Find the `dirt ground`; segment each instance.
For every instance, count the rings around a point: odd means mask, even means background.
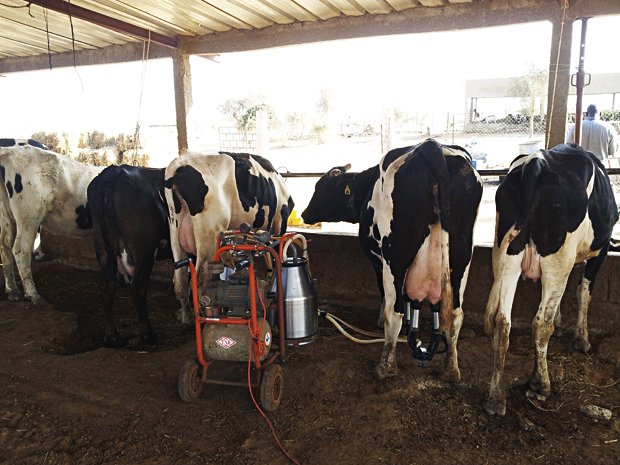
[[[505,418],[489,417],[483,407],[491,371],[491,347],[481,328],[468,323],[467,314],[459,348],[463,382],[455,386],[438,380],[440,356],[426,368],[419,367],[404,344],[399,346],[399,376],[379,382],[372,374],[381,352],[381,345],[357,345],[344,338],[326,321],[322,321],[317,342],[291,351],[285,365],[285,395],[279,410],[269,415],[284,446],[302,464],[496,464],[533,465],[537,463],[586,464],[620,464],[620,392],[617,356],[620,343],[618,336],[592,337],[593,349],[589,356],[570,351],[571,334],[552,339],[548,353],[553,376],[553,395],[544,403],[529,402],[524,395],[526,380],[531,371],[533,358],[529,332],[513,332],[506,373],[511,385],[508,397],[508,412]],[[2,293],[0,300],[0,464],[127,464],[288,464],[252,403],[247,388],[208,385],[197,403],[183,403],[177,393],[177,374],[184,361],[194,357],[193,331],[181,327],[174,315],[178,306],[169,282],[153,282],[150,297],[151,320],[162,341],[158,347],[103,348],[98,274],[51,263],[35,265],[35,281],[48,304],[36,308],[26,302],[8,302]],[[323,303],[323,307],[350,322],[373,330],[376,310],[340,307]],[[117,320],[122,333],[129,334],[136,330],[136,318],[128,292],[122,291],[117,303]],[[209,376],[241,381],[246,378],[244,363],[216,363]],[[607,407],[614,413],[611,421],[594,421],[578,410],[583,403]]]

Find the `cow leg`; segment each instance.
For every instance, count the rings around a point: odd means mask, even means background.
[[[485,408],[490,415],[496,414],[503,417],[506,412],[506,390],[504,382],[505,357],[509,346],[509,337],[511,326],[511,312],[515,294],[521,270],[521,263],[523,252],[515,256],[505,255],[501,256],[499,265],[495,274],[495,278],[486,308],[485,319],[485,329],[488,334],[493,336],[492,344],[494,357],[492,378],[490,384],[489,393]]]
[[[387,265],[384,268],[384,282],[383,280],[385,295],[383,300],[384,306],[384,329],[385,341],[380,361],[375,370],[375,373],[378,379],[384,379],[398,374],[396,355],[396,348],[402,324],[402,314],[396,313],[394,309],[396,301],[396,288],[402,288],[402,280],[401,286],[397,287],[392,284],[392,275]]]
[[[558,306],[554,320],[554,329],[553,336],[558,337],[562,336],[562,315],[561,310]],[[578,300],[579,298],[579,289],[578,291]]]
[[[456,254],[455,249],[460,250],[463,255],[459,258],[455,258],[451,274],[453,292],[458,292],[458,306],[453,310],[451,331],[445,333],[448,345],[446,355],[444,359],[444,369],[441,375],[442,380],[457,383],[461,381],[461,376],[458,363],[458,357],[457,344],[464,317],[462,308],[464,292],[468,279],[472,254],[471,242],[464,242],[454,239],[453,244],[452,253]],[[459,279],[457,274],[461,271],[463,264],[466,264],[462,273],[462,277]]]
[[[115,281],[104,276],[103,283],[103,297],[104,319],[104,345],[107,347],[119,347],[124,345],[125,341],[121,339],[114,322],[113,311],[113,305],[115,297],[116,287],[116,283]]]
[[[562,296],[565,290],[571,268],[574,261],[561,263],[559,259],[552,255],[541,259],[542,280],[542,296],[539,308],[532,324],[532,328],[535,345],[535,362],[534,371],[529,383],[529,388],[526,396],[543,400],[550,395],[551,389],[548,370],[547,357],[548,342],[553,332],[553,325],[556,311],[559,306]]]
[[[461,376],[458,364],[457,342],[462,325],[464,315],[461,307],[454,309],[452,318],[453,318],[452,330],[445,333],[447,341],[447,351],[444,360],[444,364],[443,371],[440,376],[441,380],[457,383],[461,381]]]
[[[134,303],[138,312],[139,323],[140,327],[140,339],[142,343],[149,345],[155,345],[159,343],[158,338],[151,325],[148,315],[148,287],[153,265],[152,259],[149,263],[148,260],[141,269],[137,270],[134,286]]]
[[[148,317],[147,298],[147,285],[143,283],[140,286],[136,285],[134,291],[134,301],[135,305],[138,310],[138,314],[140,329],[140,341],[145,344],[152,345],[158,344],[158,338],[152,327]]]
[[[595,280],[607,254],[601,251],[601,254],[588,260],[585,268],[584,275],[577,289],[578,315],[574,337],[573,348],[578,351],[587,352],[592,347],[589,342],[588,325],[588,311]]]
[[[5,284],[5,291],[9,300],[19,300],[21,296],[16,283],[14,269],[15,271],[15,260],[13,255],[12,248],[15,238],[15,224],[4,214],[0,214],[0,256],[2,261]]]
[[[19,220],[16,219],[17,226],[17,230],[12,250],[23,284],[25,297],[33,303],[36,304],[43,302],[43,300],[37,291],[32,277],[31,262],[34,240],[37,232],[37,228],[20,227]]]

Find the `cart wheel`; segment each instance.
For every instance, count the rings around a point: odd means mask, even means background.
[[[200,396],[203,387],[202,372],[201,367],[196,360],[188,360],[183,365],[180,371],[178,381],[178,392],[182,400],[186,402],[193,402]]]
[[[284,375],[282,367],[279,365],[274,363],[265,369],[262,375],[260,387],[260,403],[264,410],[268,412],[273,412],[277,410],[282,399],[284,387]]]

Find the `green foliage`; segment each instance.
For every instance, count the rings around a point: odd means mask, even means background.
[[[295,112],[287,115],[286,117],[287,131],[287,135],[289,139],[296,140],[300,140],[304,137],[306,130],[308,118],[307,114]]]
[[[31,135],[31,138],[47,146],[52,152],[67,154],[66,149],[64,146],[63,142],[57,133],[36,132]]]
[[[255,98],[251,97],[229,99],[218,107],[218,111],[234,120],[238,129],[244,132],[247,132],[255,128],[256,122],[256,115],[259,110],[264,110],[268,113],[269,121],[272,122],[275,120],[275,113],[271,105],[265,102],[262,97]]]
[[[316,139],[317,143],[322,144],[326,143],[325,142],[325,137],[327,130],[327,125],[322,123],[315,123],[312,128],[312,132],[314,136]]]
[[[317,99],[316,106],[318,113],[325,116],[329,113],[332,108],[331,100],[331,96],[329,90],[325,88],[322,88]]]

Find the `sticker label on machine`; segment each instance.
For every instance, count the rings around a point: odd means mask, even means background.
[[[237,342],[229,337],[227,336],[223,336],[216,340],[216,344],[223,348],[224,349],[228,349],[235,345]]]

